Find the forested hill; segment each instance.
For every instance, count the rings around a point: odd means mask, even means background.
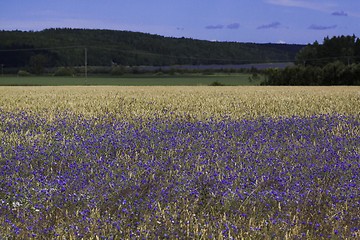
[[[130,66],[146,65],[151,66],[180,65],[231,64],[238,64],[294,61],[296,54],[305,46],[301,45],[244,43],[228,42],[215,42],[182,38],[173,38],[136,32],[104,30],[70,29],[48,29],[38,32],[6,31],[0,31],[0,63],[8,67],[21,67],[28,66],[33,62],[44,62],[45,67],[64,66],[79,66],[84,65],[84,53],[86,47],[88,58],[88,65],[97,66],[110,66],[114,64]]]

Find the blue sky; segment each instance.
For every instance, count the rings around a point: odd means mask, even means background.
[[[265,43],[298,43],[303,44],[312,43],[316,40],[321,43],[326,36],[353,35],[360,37],[360,0],[355,0],[2,0],[0,7],[0,30],[42,30],[46,28],[56,28],[60,27],[121,30],[136,31],[174,37],[182,37],[207,40]]]

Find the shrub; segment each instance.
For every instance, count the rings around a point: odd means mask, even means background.
[[[163,76],[165,74],[161,71],[157,72],[153,75],[158,76]]]
[[[340,61],[336,61],[323,66],[325,67],[311,66],[307,66],[305,67],[300,65],[292,66],[287,67],[283,69],[276,69],[270,68],[265,71],[265,79],[260,85],[359,85],[360,79],[360,64],[345,65]]]
[[[215,81],[213,82],[208,86],[225,86],[225,85],[217,81]]]
[[[118,76],[124,75],[125,73],[125,68],[123,67],[117,67],[119,68],[115,68],[111,70],[111,75]]]
[[[24,70],[19,70],[17,74],[17,75],[22,77],[26,77],[32,75],[30,73]]]
[[[67,68],[63,67],[59,69],[54,73],[54,76],[73,76],[74,72],[74,70]]]

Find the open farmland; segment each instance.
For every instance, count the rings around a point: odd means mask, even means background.
[[[0,87],[0,238],[98,239],[233,239],[360,239],[360,201],[360,87],[113,87]]]
[[[89,86],[87,85],[96,86],[164,86],[207,86],[215,82],[217,82],[223,85],[234,86],[241,86],[260,85],[260,82],[265,78],[261,75],[256,79],[249,81],[251,74],[245,74],[239,73],[237,74],[221,74],[205,75],[201,74],[167,75],[145,74],[137,76],[138,75],[127,75],[119,77],[103,77],[93,76],[86,79],[83,77],[65,77],[43,76],[18,77],[10,76],[0,77],[0,86]]]

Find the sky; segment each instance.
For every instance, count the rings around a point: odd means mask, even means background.
[[[322,43],[324,38],[343,35],[354,35],[360,38],[360,0],[0,0],[0,30],[40,31],[47,28],[77,28],[122,30],[155,34],[170,37],[181,37],[214,41],[269,43],[307,44],[316,41]]]

